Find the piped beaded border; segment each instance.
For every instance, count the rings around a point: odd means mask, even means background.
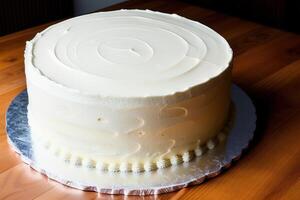
[[[204,144],[200,146],[193,150],[187,151],[181,154],[174,155],[168,158],[161,158],[154,162],[152,161],[147,161],[143,163],[137,162],[132,163],[128,162],[114,163],[108,163],[91,159],[85,159],[80,156],[75,156],[68,152],[62,152],[59,148],[54,146],[48,141],[43,144],[43,147],[53,153],[57,157],[62,158],[65,163],[73,165],[77,167],[84,167],[90,169],[94,169],[102,171],[111,172],[136,173],[149,172],[173,166],[179,165],[183,163],[192,161],[194,158],[199,157],[209,150],[214,149],[217,144],[224,141],[226,138],[227,134],[232,127],[234,118],[234,111],[233,104],[231,106],[230,112],[227,123],[217,136],[209,140]]]

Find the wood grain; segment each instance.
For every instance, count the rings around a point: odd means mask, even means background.
[[[258,125],[254,140],[242,158],[223,174],[200,185],[183,189],[177,192],[154,196],[143,197],[142,199],[277,199],[300,199],[300,36],[295,34],[282,31],[237,18],[224,15],[211,10],[201,8],[178,1],[146,0],[147,1],[135,0],[104,9],[109,10],[124,8],[132,8],[149,9],[172,13],[177,13],[210,26],[226,38],[234,49],[234,56],[233,81],[249,93],[257,108],[258,120]],[[69,188],[52,181],[34,171],[24,164],[14,152],[8,146],[5,129],[5,113],[11,100],[21,91],[26,88],[25,83],[23,56],[25,41],[30,39],[39,31],[51,24],[47,24],[9,35],[0,38],[0,171],[0,199],[133,199],[138,199],[138,197],[130,197],[107,195],[81,191]]]

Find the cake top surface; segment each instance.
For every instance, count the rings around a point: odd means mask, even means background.
[[[42,75],[55,84],[87,94],[106,96],[129,97],[163,96],[185,91],[193,87],[206,82],[220,74],[227,69],[232,58],[232,51],[226,40],[213,30],[202,24],[174,14],[167,14],[145,10],[119,10],[108,12],[101,12],[73,18],[51,26],[39,34],[27,44],[25,58],[29,56],[32,66],[38,70]]]

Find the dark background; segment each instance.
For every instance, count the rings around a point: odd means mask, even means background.
[[[71,17],[73,15],[72,0],[0,0],[0,35],[4,35],[34,26],[48,22],[67,17]]]
[[[296,32],[300,32],[300,0],[197,0],[199,1],[186,0],[186,1],[200,6],[209,8],[231,15],[258,22],[267,25],[272,26],[290,31]]]
[[[197,0],[199,1],[191,0],[182,0],[201,7],[204,7],[219,11],[230,15],[237,16],[271,26],[290,31],[300,33],[300,1],[294,0]],[[0,0],[0,35],[4,35],[44,23],[60,19],[68,18],[74,16],[74,0]],[[90,0],[86,0],[86,4]],[[170,4],[173,1],[169,0]],[[99,9],[98,7],[93,10]]]

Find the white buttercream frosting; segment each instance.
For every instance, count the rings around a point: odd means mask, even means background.
[[[170,160],[166,158],[160,158],[156,163],[158,169],[160,169],[168,167],[171,165]]]
[[[88,158],[86,158],[82,160],[82,165],[87,168],[95,168],[96,166],[96,161],[92,159]]]
[[[50,149],[50,150],[55,156],[59,156],[61,154],[61,150],[60,147],[59,147],[52,145]]]
[[[130,172],[131,171],[131,167],[132,167],[131,163],[126,162],[122,162],[120,165],[120,171],[123,172]]]
[[[111,172],[118,172],[119,171],[119,167],[117,163],[114,163],[112,162],[108,164],[108,171]]]
[[[183,153],[182,158],[184,162],[188,162],[192,160],[194,157],[194,152],[192,151],[187,151]]]
[[[97,95],[108,96],[135,97],[167,95],[186,90],[207,81],[220,74],[228,67],[232,57],[231,49],[225,40],[214,31],[201,24],[179,16],[150,11],[132,10],[120,10],[116,11],[95,13],[67,20],[52,26],[37,35],[32,42],[33,48],[28,54],[32,54],[32,64],[46,77],[56,83],[81,92]]]
[[[226,138],[227,131],[228,131],[232,120],[229,120],[226,125],[215,138],[208,140],[207,143],[201,146],[199,142],[195,149],[192,151],[186,151],[181,154],[173,155],[168,158],[160,158],[155,162],[147,159],[144,163],[134,162],[133,163],[127,162],[121,162],[119,165],[118,162],[112,162],[108,164],[101,161],[96,161],[88,157],[84,158],[78,157],[80,156],[70,154],[68,151],[61,149],[63,148],[56,147],[52,145],[48,148],[44,145],[42,147],[58,156],[61,156],[65,162],[69,163],[78,167],[82,166],[91,169],[96,168],[101,171],[118,172],[127,173],[131,172],[135,173],[139,173],[144,171],[149,172],[168,167],[172,165],[175,166],[180,164],[184,162],[188,162],[192,160],[195,156],[200,157],[205,151],[205,147],[209,150],[213,149],[217,143],[213,140],[219,139],[219,142],[223,142]],[[49,140],[47,143],[51,143]],[[35,140],[38,139],[34,137]]]
[[[99,161],[98,161],[96,165],[96,169],[98,169],[100,171],[106,171],[108,169],[108,165],[106,163]]]
[[[171,155],[170,161],[172,165],[177,165],[182,163],[183,161],[182,156],[180,155],[173,155],[172,157]]]
[[[153,171],[157,169],[157,166],[154,162],[150,161],[145,161],[144,166],[144,170],[147,172]]]
[[[61,158],[65,161],[63,162],[69,163],[71,160],[71,153],[68,152],[62,155],[63,157]]]
[[[143,163],[135,162],[132,164],[132,172],[137,173],[143,172],[144,170],[144,168],[142,164]]]
[[[207,148],[209,149],[213,149],[215,146],[215,141],[211,140],[210,139],[207,143]]]
[[[231,66],[232,51],[225,39],[209,28],[197,22],[179,16],[150,11],[134,10],[120,10],[109,12],[101,12],[70,19],[49,27],[26,44],[25,57],[25,69],[29,100],[28,113],[29,124],[34,137],[46,138],[50,143],[45,145],[49,147],[65,148],[58,156],[69,162],[78,166],[94,166],[97,170],[133,172],[149,171],[192,160],[194,154],[201,155],[199,147],[205,145],[210,149],[216,144],[206,143],[216,136],[224,126],[227,120],[230,102]]]
[[[73,165],[77,166],[81,166],[82,164],[82,158],[81,157],[76,155],[72,155],[70,159],[70,163]]]
[[[195,151],[195,155],[197,156],[201,156],[203,153],[203,148],[200,146],[196,148]]]

